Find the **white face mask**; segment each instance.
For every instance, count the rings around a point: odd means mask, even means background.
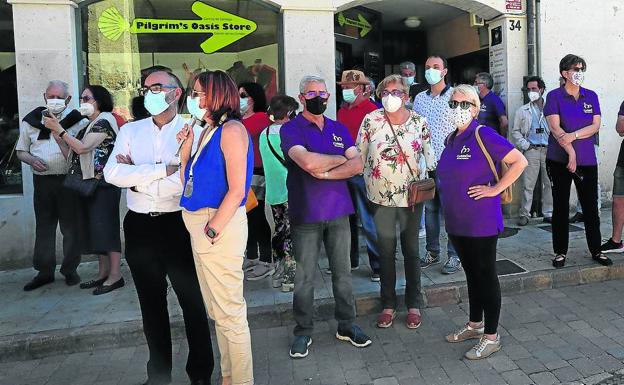
[[[82,116],[84,116],[88,117],[94,114],[95,110],[95,109],[93,105],[94,104],[82,102],[78,110]]]
[[[415,77],[414,76],[410,76],[406,77],[407,76],[402,76],[402,79],[406,82],[408,86],[410,86],[414,83],[415,79]]]
[[[149,91],[145,94],[144,101],[144,105],[147,110],[152,116],[156,116],[162,113],[170,107],[171,103],[175,102],[175,99],[169,103],[166,100],[166,92],[164,91],[155,94]]]
[[[188,96],[186,102],[189,113],[194,117],[200,120],[203,120],[207,112],[207,109],[203,108],[205,109],[200,108],[200,99],[199,97],[195,98]]]
[[[573,72],[573,73],[570,80],[573,84],[580,87],[584,80],[585,74],[583,71],[579,71],[577,72]]]
[[[46,106],[48,110],[49,111],[54,114],[58,114],[62,113],[65,109],[66,107],[65,100],[63,99],[48,99],[46,102]]]
[[[454,109],[452,109],[451,115],[451,119],[456,128],[461,128],[466,127],[473,119],[472,113],[470,109],[466,110],[462,109],[459,105]]]
[[[382,98],[382,104],[383,106],[386,111],[391,113],[395,112],[400,109],[403,103],[402,99],[398,97],[392,95],[388,95]]]
[[[528,92],[528,97],[531,102],[534,102],[538,100],[541,96],[539,92],[531,91]]]

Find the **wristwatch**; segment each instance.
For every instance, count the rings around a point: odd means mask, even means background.
[[[211,239],[214,239],[218,234],[216,230],[211,227],[207,226],[205,230],[206,235]]]
[[[326,171],[323,173],[323,178],[326,179],[328,179],[329,175],[329,173],[330,172]]]
[[[68,131],[64,130],[59,134],[59,138],[62,138],[67,132]]]
[[[578,132],[575,132],[574,136],[575,134],[575,139],[578,139]]]

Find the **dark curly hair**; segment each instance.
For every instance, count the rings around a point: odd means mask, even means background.
[[[249,82],[246,82],[239,84],[238,88],[243,88],[247,94],[251,97],[254,103],[253,106],[253,112],[266,112],[268,107],[266,98],[263,87],[257,83]]]

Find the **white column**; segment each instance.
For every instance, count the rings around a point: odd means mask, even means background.
[[[302,77],[308,75],[316,75],[325,79],[327,83],[327,88],[331,95],[327,111],[328,117],[335,118],[336,105],[335,92],[335,50],[334,27],[334,9],[330,7],[312,10],[298,9],[283,7],[283,28],[284,74],[286,94],[295,97],[299,94],[299,83]]]

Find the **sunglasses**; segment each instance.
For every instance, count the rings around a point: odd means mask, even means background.
[[[477,107],[474,103],[467,101],[458,101],[452,100],[448,102],[449,108],[454,109],[456,109],[459,105],[459,107],[464,110],[468,110],[471,106]]]
[[[247,93],[243,92],[241,92],[239,96],[244,99],[244,98],[248,98],[250,96]]]
[[[570,72],[585,72],[585,68],[583,67],[573,67],[568,70]]]
[[[201,91],[193,90],[190,93],[190,97],[194,99],[195,98],[205,95],[205,92]]]

